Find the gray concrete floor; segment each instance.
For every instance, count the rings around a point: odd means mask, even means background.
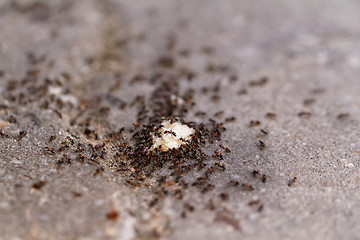
[[[4,121],[0,138],[0,239],[260,239],[360,239],[360,135],[359,128],[360,110],[360,2],[355,0],[277,1],[155,0],[60,1],[21,0],[15,1],[0,1],[0,120]],[[192,81],[180,80],[180,91],[190,88],[195,90],[195,105],[184,118],[188,121],[201,122],[205,119],[195,112],[202,111],[213,118],[215,113],[223,111],[217,122],[235,116],[236,120],[227,123],[220,143],[204,146],[204,151],[211,153],[221,144],[231,149],[231,153],[224,154],[225,171],[216,171],[210,178],[211,190],[205,193],[192,186],[185,188],[181,200],[170,194],[181,186],[165,185],[169,195],[160,194],[155,175],[168,174],[168,169],[158,169],[154,176],[138,187],[128,184],[125,176],[114,169],[115,145],[106,144],[104,156],[90,161],[95,152],[89,146],[104,143],[106,134],[124,127],[128,129],[136,122],[136,108],[128,106],[138,94],[149,100],[157,85],[146,80],[135,84],[131,81],[135,75],[148,76],[155,73],[172,74],[185,71],[195,73]],[[203,87],[219,86],[218,100],[203,92]],[[193,169],[185,177],[190,183],[201,173]],[[165,64],[165,69],[155,64],[162,56],[172,56]],[[85,161],[79,159],[78,144],[82,146]],[[85,128],[98,134],[98,138],[83,132]],[[248,127],[251,120],[261,121],[258,126]],[[229,181],[239,182],[239,186],[229,186]],[[254,190],[245,189],[242,184],[250,184]],[[259,145],[259,139],[266,145],[265,150]]]

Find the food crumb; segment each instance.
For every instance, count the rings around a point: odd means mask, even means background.
[[[161,123],[161,127],[156,134],[153,135],[153,143],[152,150],[160,148],[159,149],[162,151],[166,151],[170,149],[174,149],[178,148],[182,145],[187,143],[187,141],[190,141],[192,137],[191,135],[195,133],[194,129],[189,127],[185,124],[184,124],[177,122],[171,122],[170,120],[166,120]]]

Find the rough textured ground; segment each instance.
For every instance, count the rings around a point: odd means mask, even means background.
[[[360,109],[360,1],[286,1],[217,1],[213,0],[179,1],[156,0],[62,1],[14,1],[0,1],[0,113],[1,127],[0,146],[0,239],[292,239],[360,239],[360,134],[359,129]],[[113,164],[117,161],[118,144],[107,141],[109,134],[127,128],[126,138],[136,122],[137,107],[136,96],[144,96],[144,104],[150,101],[153,93],[162,83],[152,79],[179,77],[179,93],[192,88],[194,105],[185,116],[185,120],[200,123],[211,118],[227,126],[219,143],[205,145],[203,150],[211,155],[221,144],[232,150],[223,154],[225,169],[214,171],[207,180],[208,190],[192,184],[202,172],[196,169],[190,170],[184,177],[189,186],[172,181],[159,182],[158,176],[170,174],[168,169],[157,169],[152,177],[135,184]],[[215,155],[206,164],[214,163]]]

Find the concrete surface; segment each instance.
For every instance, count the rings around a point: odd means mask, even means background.
[[[11,125],[2,127],[0,141],[0,239],[277,239],[360,239],[360,135],[359,128],[360,110],[360,2],[355,0],[277,1],[156,0],[70,1],[13,0],[0,2],[0,119]],[[225,123],[226,129],[219,143],[204,145],[204,151],[210,154],[221,144],[232,150],[224,155],[225,171],[216,171],[208,180],[211,187],[204,193],[196,186],[182,187],[170,182],[160,187],[157,176],[169,174],[168,169],[158,169],[140,186],[129,185],[128,178],[114,167],[117,150],[116,142],[101,146],[108,134],[122,128],[131,129],[136,120],[137,109],[130,104],[138,96],[144,96],[147,102],[162,83],[147,80],[156,73],[165,75],[183,73],[194,75],[193,80],[180,79],[180,92],[192,87],[195,105],[184,117],[187,121],[201,122],[210,117],[220,122],[232,116],[236,119]],[[183,177],[191,184],[201,173],[195,169]],[[220,89],[208,94],[203,87]],[[182,198],[171,194],[181,188]]]

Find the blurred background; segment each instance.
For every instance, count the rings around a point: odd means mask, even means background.
[[[0,239],[193,239],[360,239],[360,213],[359,134],[360,102],[360,0],[275,1],[225,0],[221,1],[209,0],[102,0],[0,0]],[[194,185],[202,171],[190,171],[183,178],[187,185],[173,180],[168,169],[156,169],[152,178],[141,180],[140,186],[134,186],[121,171],[118,144],[109,141],[110,135],[124,128],[129,138],[139,119],[141,105],[146,108],[148,114],[167,105],[160,99],[170,99],[175,110],[171,117],[179,116],[176,111],[186,109],[180,117],[189,122],[203,123],[211,119],[227,127],[219,142],[204,146],[204,151],[212,158],[205,163],[211,167],[221,144],[232,150],[221,159],[226,168],[211,175],[203,187]]]

